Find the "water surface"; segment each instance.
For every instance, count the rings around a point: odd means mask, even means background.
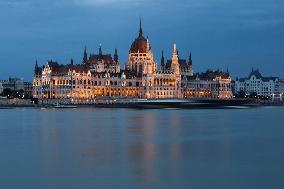
[[[262,189],[284,187],[284,108],[271,108],[224,110],[144,110],[110,109],[45,110],[35,109],[20,109],[0,110],[0,188],[14,189],[23,188],[33,189],[66,188],[70,189],[89,188],[174,188],[186,189],[191,188],[237,189],[254,188]]]

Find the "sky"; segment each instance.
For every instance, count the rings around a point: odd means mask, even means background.
[[[209,69],[216,69],[229,70],[232,76],[237,77],[247,76],[252,68],[259,68],[263,75],[284,77],[284,0],[278,0],[154,0],[15,0],[0,0],[0,79],[5,79],[11,76],[18,76],[28,81],[32,80],[35,62],[37,59],[40,65],[51,59],[63,64],[69,63],[72,57],[76,63],[82,63],[83,47],[87,46],[88,53],[97,53],[100,43],[104,53],[113,53],[116,47],[118,50],[121,66],[127,61],[128,53],[131,44],[138,34],[140,16],[142,21],[144,35],[148,36],[154,53],[155,60],[160,61],[161,53],[163,49],[167,59],[171,58],[173,42],[176,42],[181,58],[187,59],[191,50],[192,54],[194,71],[199,72]]]

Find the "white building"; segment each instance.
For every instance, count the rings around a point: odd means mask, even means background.
[[[235,93],[237,93],[241,91],[243,91],[248,95],[254,92],[256,92],[258,95],[263,96],[271,97],[275,94],[279,94],[280,91],[279,90],[280,81],[278,77],[263,77],[259,71],[258,69],[256,70],[252,70],[248,77],[246,78],[242,78],[236,79],[235,84]]]
[[[22,78],[11,77],[7,80],[1,80],[0,83],[2,83],[4,89],[8,88],[12,90],[13,91],[18,91],[22,89],[23,91],[24,87],[24,82]]]
[[[284,79],[280,79],[279,82],[279,93],[284,94]]]

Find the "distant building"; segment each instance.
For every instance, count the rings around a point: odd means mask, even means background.
[[[0,81],[0,95],[2,93],[4,89],[2,83]]]
[[[89,99],[100,97],[149,98],[181,98],[198,97],[203,98],[207,97],[214,98],[232,98],[231,83],[231,79],[228,73],[219,72],[208,72],[198,75],[194,74],[192,67],[192,54],[190,53],[188,60],[180,58],[176,44],[173,45],[173,51],[171,59],[165,63],[165,59],[163,51],[160,66],[155,62],[151,44],[150,45],[149,39],[144,37],[142,27],[140,21],[140,25],[138,37],[134,40],[129,50],[128,59],[123,69],[120,69],[118,54],[116,48],[113,56],[102,53],[102,48],[100,45],[98,54],[88,54],[85,47],[83,54],[83,60],[81,64],[74,65],[73,59],[68,65],[62,65],[53,61],[49,61],[40,68],[36,62],[34,71],[33,86],[33,97],[41,99],[56,99],[60,98]]]
[[[32,97],[33,95],[33,84],[30,82],[24,82],[24,91],[27,96],[28,97]]]
[[[279,94],[280,92],[283,96],[284,94],[284,79],[279,79]]]
[[[0,81],[2,84],[4,89],[8,88],[12,90],[13,91],[25,90],[24,89],[24,83],[23,79],[15,77],[11,77],[7,80],[2,80]]]
[[[15,77],[11,77],[7,80],[0,80],[0,94],[2,93],[4,89],[10,89],[12,91],[18,91],[23,90],[23,93],[24,91],[26,97],[32,97],[33,95],[33,84],[30,82],[24,82],[23,79]]]
[[[248,95],[255,92],[256,93],[261,96],[264,96],[271,97],[275,94],[279,94],[284,89],[283,82],[280,81],[278,77],[263,77],[257,68],[256,70],[252,70],[248,77],[236,79],[234,86],[235,88],[235,93],[237,93],[241,91],[243,91]]]

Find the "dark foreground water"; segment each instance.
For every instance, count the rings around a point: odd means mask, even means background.
[[[251,189],[284,188],[284,108],[261,108],[257,109],[221,110],[152,110],[98,109],[56,110],[24,109],[0,110],[0,188],[7,189],[57,189],[119,188],[146,188],[207,189],[211,188],[222,189]]]

